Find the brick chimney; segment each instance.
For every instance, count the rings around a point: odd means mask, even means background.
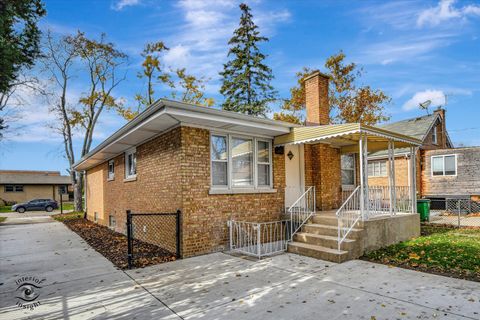
[[[306,102],[306,126],[327,125],[330,123],[329,113],[330,111],[328,99],[329,76],[317,71],[316,71],[304,79]]]
[[[437,127],[437,135],[441,137],[439,140],[441,143],[441,147],[446,149],[447,145],[446,134],[446,120],[445,116],[446,110],[440,107],[438,107],[435,111],[434,109],[434,114],[438,114],[439,115],[441,120],[441,124]]]

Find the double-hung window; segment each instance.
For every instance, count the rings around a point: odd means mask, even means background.
[[[432,130],[432,141],[435,145],[436,144],[438,143],[437,132],[437,125],[435,125]]]
[[[386,161],[369,161],[368,164],[368,176],[371,177],[383,177],[387,176],[387,168]]]
[[[125,153],[125,177],[126,179],[135,178],[137,173],[136,168],[136,151],[135,149],[131,149]]]
[[[211,154],[212,186],[228,186],[228,174],[227,170],[228,166],[228,161],[227,152],[228,154],[227,136],[211,135]]]
[[[212,188],[217,189],[251,189],[272,188],[272,150],[271,141],[253,137],[248,137],[225,134],[211,134],[211,178]]]
[[[431,159],[432,172],[432,176],[455,176],[457,173],[457,160],[456,155],[442,155],[440,156],[432,156]]]
[[[354,186],[355,184],[355,158],[354,154],[347,154],[341,156],[341,176],[342,186]]]
[[[108,180],[113,180],[115,176],[115,166],[113,158],[112,160],[108,161]]]
[[[271,159],[272,155],[271,148],[271,142],[262,140],[257,140],[257,183],[258,187],[271,187],[271,180],[270,176],[271,168]]]

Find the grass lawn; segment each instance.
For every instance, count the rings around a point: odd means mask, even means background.
[[[73,203],[69,202],[70,203],[63,203],[62,208],[63,206],[63,210],[73,210],[74,206],[73,207]]]
[[[0,212],[11,212],[11,206],[0,206]]]
[[[426,272],[439,274],[477,281],[480,281],[480,229],[459,229],[443,226],[434,226],[426,224],[422,226],[422,235],[417,238],[374,251],[365,255],[364,259],[375,262],[407,268]]]
[[[84,214],[83,212],[70,212],[72,213],[68,213],[52,215],[52,218],[58,221],[62,222],[68,220],[74,219],[83,218]]]

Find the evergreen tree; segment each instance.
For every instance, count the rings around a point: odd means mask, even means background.
[[[267,42],[268,38],[259,35],[258,27],[253,22],[249,7],[245,4],[240,4],[241,13],[239,28],[235,30],[233,35],[228,44],[231,46],[228,53],[231,60],[224,64],[224,70],[220,74],[223,78],[223,83],[220,92],[225,98],[223,105],[224,110],[234,111],[259,116],[265,116],[268,109],[267,104],[275,99],[276,93],[270,82],[273,78],[272,70],[264,63],[266,56],[260,52],[258,44],[262,42]]]

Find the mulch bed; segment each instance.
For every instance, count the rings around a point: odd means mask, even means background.
[[[114,231],[106,227],[82,218],[77,219],[71,219],[63,221],[65,225],[81,237],[91,246],[109,260],[117,267],[121,269],[128,269],[127,250],[127,237],[123,234]],[[175,255],[168,251],[159,247],[142,241],[134,240],[134,252],[133,267],[138,268],[176,260]]]

